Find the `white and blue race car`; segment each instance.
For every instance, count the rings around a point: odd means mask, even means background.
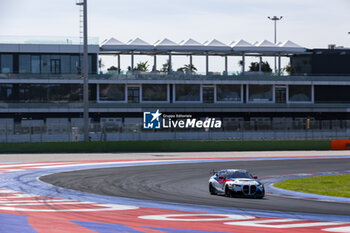
[[[213,176],[210,177],[209,182],[209,190],[210,194],[214,195],[218,194],[222,194],[229,197],[238,196],[244,197],[263,198],[265,193],[264,185],[255,177],[245,170],[239,169],[224,169],[226,170],[221,170],[217,172],[213,171]]]

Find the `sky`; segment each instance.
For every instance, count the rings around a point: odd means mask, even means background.
[[[267,16],[283,16],[282,20],[277,23],[277,41],[291,40],[302,46],[309,48],[326,48],[328,44],[350,47],[350,36],[346,33],[350,31],[349,20],[350,0],[206,0],[178,0],[174,1],[158,0],[88,0],[88,36],[99,37],[100,41],[112,37],[124,42],[134,38],[139,37],[152,44],[158,40],[165,38],[178,42],[190,38],[203,42],[214,38],[226,43],[243,39],[251,43],[265,39],[273,41],[273,22],[267,19]],[[0,0],[0,36],[33,36],[37,37],[48,36],[73,37],[79,36],[79,7],[75,5],[76,0]],[[210,70],[220,71],[224,69],[223,58],[210,58]],[[205,57],[195,57],[194,62],[201,72],[204,68]],[[238,58],[229,58],[229,70],[237,69]],[[188,58],[174,58],[174,67],[180,66],[184,63],[188,63]],[[112,58],[104,58],[105,67],[112,65],[116,61]],[[148,60],[152,65],[152,58],[143,56],[138,56],[135,62]],[[122,69],[130,63],[130,58],[126,56],[122,58]],[[165,62],[166,57],[158,58],[158,64]],[[248,62],[258,60],[252,57]],[[284,59],[282,63],[286,64],[289,61]],[[271,64],[271,59],[266,59]]]

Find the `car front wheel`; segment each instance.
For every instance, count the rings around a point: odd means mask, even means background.
[[[227,197],[231,197],[232,195],[231,196],[231,192],[228,187],[229,186],[225,186],[225,196]]]

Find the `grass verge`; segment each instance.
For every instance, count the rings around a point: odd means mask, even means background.
[[[295,191],[323,195],[350,198],[350,175],[325,175],[327,176],[306,177],[308,178],[293,179],[284,181],[274,184],[275,187]]]
[[[34,143],[0,143],[0,153],[77,153],[85,152],[89,153],[100,152],[185,152],[208,151],[247,151],[292,150],[330,150],[330,141],[212,141],[187,141],[164,140],[162,141],[126,141],[104,142],[56,142]]]

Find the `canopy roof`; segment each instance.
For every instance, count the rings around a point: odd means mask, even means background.
[[[110,38],[109,40],[105,40],[100,46],[100,53],[103,54],[128,54],[132,53],[147,54],[163,54],[171,52],[171,53],[190,54],[204,54],[208,53],[212,55],[243,54],[242,53],[252,54],[267,55],[280,54],[287,55],[307,52],[305,48],[289,40],[282,43],[275,44],[267,40],[265,40],[252,44],[244,40],[240,40],[229,44],[226,44],[216,39],[202,43],[190,38],[186,40],[176,43],[166,38],[162,40],[159,40],[152,45],[139,38],[134,39],[124,43],[114,38]]]

